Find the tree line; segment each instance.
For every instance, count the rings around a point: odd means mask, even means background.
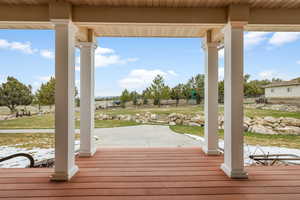
[[[41,106],[50,106],[54,105],[55,101],[55,78],[51,76],[50,80],[45,83],[42,83],[39,89],[33,94],[31,85],[26,85],[22,83],[14,77],[9,76],[5,82],[0,85],[0,106],[4,106],[8,107],[11,113],[17,112],[17,106],[39,105],[39,111]],[[75,89],[75,95],[77,104],[79,104],[78,93],[77,87]]]
[[[180,83],[173,87],[168,86],[165,82],[164,78],[160,75],[156,76],[149,87],[148,87],[140,93],[134,91],[130,92],[129,90],[125,89],[119,97],[110,97],[114,100],[119,99],[122,107],[125,107],[126,103],[130,101],[135,105],[142,104],[148,104],[150,99],[153,100],[153,104],[156,105],[161,106],[162,100],[170,100],[168,99],[176,100],[176,106],[178,105],[180,99],[184,99],[187,101],[193,98],[198,105],[204,98],[204,81],[205,77],[203,74],[199,74],[189,79],[186,83]],[[40,88],[33,94],[31,85],[25,85],[15,78],[10,76],[5,83],[0,84],[0,106],[7,106],[12,113],[17,112],[17,106],[37,105],[40,107],[46,105],[51,107],[55,102],[55,78],[51,76],[50,80],[45,83],[41,84]],[[283,81],[279,79],[265,80],[250,80],[250,75],[246,74],[244,77],[244,93],[245,97],[257,97],[264,94],[264,90],[263,86],[271,83],[272,82]],[[222,103],[224,99],[224,81],[219,81],[218,86],[219,98],[219,102]],[[78,96],[78,91],[75,86],[75,97],[76,105],[79,106],[80,102]]]
[[[186,83],[179,83],[174,87],[170,87],[166,84],[164,79],[161,75],[157,75],[152,82],[151,85],[144,90],[140,93],[135,91],[129,92],[129,89],[124,89],[120,97],[121,106],[125,107],[126,103],[132,101],[133,105],[142,104],[148,104],[150,98],[153,100],[153,104],[156,105],[161,106],[161,100],[170,100],[168,99],[176,100],[176,107],[179,103],[179,99],[184,99],[187,101],[193,98],[198,105],[203,101],[204,97],[204,88],[205,74],[199,74],[189,79]],[[263,86],[270,84],[272,82],[276,82],[283,80],[275,78],[277,79],[267,80],[269,79],[261,80],[250,80],[250,75],[246,74],[244,77],[244,97],[258,97],[264,94],[264,90]],[[218,82],[218,88],[219,104],[224,102],[224,80]]]

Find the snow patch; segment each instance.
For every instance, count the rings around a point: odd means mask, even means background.
[[[259,153],[260,155],[265,154],[265,155],[270,154],[292,154],[296,155],[300,157],[300,149],[296,149],[280,147],[270,146],[261,146],[257,145],[257,146],[252,145],[244,144],[244,164],[246,165],[250,165],[254,163],[254,161],[248,157],[251,155],[256,154],[258,155]],[[184,134],[194,139],[202,142],[203,145],[204,141],[204,137],[188,134]],[[223,140],[219,140],[219,147],[223,149],[224,149],[224,142]],[[288,161],[291,162],[289,163],[300,164],[300,161]]]
[[[27,153],[33,156],[35,162],[41,161],[47,159],[54,158],[54,152],[55,154],[54,148],[42,149],[44,148],[36,148],[29,150],[25,148],[20,148],[16,147],[17,145],[15,146],[0,146],[0,158],[2,158],[13,154],[20,153]],[[23,168],[27,167],[30,163],[28,159],[24,157],[18,157],[0,163],[0,168]],[[80,141],[76,139],[75,144],[75,150],[79,150]]]

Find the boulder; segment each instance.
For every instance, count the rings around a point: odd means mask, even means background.
[[[283,123],[287,126],[293,126],[300,127],[300,119],[290,118],[281,118],[281,123]]]
[[[287,126],[285,127],[279,127],[275,128],[276,131],[281,134],[287,134],[300,135],[300,127],[292,126]]]
[[[262,125],[256,124],[257,125],[250,126],[248,129],[248,131],[256,133],[267,134],[276,134],[278,133],[274,131],[271,127],[267,127]]]
[[[272,123],[276,123],[278,120],[276,118],[269,116],[262,118],[267,122]]]
[[[199,115],[195,115],[197,116],[191,118],[190,121],[196,123],[200,124],[204,124],[205,123],[205,119],[204,116]]]
[[[178,124],[182,124],[182,119],[179,118],[175,120],[175,123]]]
[[[169,122],[169,125],[172,126],[176,125],[176,123],[174,122]]]
[[[189,122],[188,125],[191,126],[200,126],[202,125],[194,122]]]
[[[158,115],[156,114],[151,114],[150,117],[151,120],[157,120],[158,119]]]

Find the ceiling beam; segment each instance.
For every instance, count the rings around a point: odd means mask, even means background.
[[[73,6],[73,21],[77,23],[131,23],[135,24],[142,23],[162,24],[166,23],[171,24],[205,24],[210,25],[215,24],[217,25],[226,23],[227,19],[227,10],[224,8],[148,8],[126,7],[112,7],[82,6]]]

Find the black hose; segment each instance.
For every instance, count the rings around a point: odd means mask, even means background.
[[[14,158],[22,156],[23,157],[27,157],[25,158],[29,159],[30,163],[30,166],[28,167],[33,168],[35,166],[35,162],[33,158],[30,154],[22,153],[16,153],[18,154],[14,154],[3,158],[0,158],[0,162],[1,162]]]

